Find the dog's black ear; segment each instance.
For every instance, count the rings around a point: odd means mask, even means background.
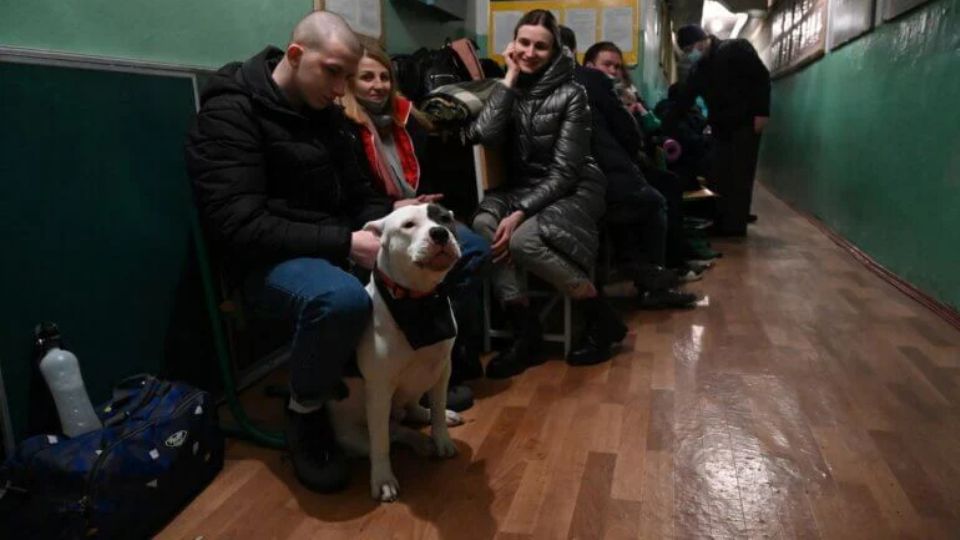
[[[382,236],[386,218],[383,218],[378,220],[368,222],[363,226],[362,230],[374,233],[378,237]]]
[[[435,222],[452,230],[453,225],[455,224],[453,212],[440,205],[435,203],[431,203],[427,207],[428,218]]]

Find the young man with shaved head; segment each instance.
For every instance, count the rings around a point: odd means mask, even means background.
[[[202,105],[186,145],[186,158],[206,230],[225,260],[228,279],[243,289],[252,307],[292,322],[293,332],[290,362],[291,376],[286,435],[298,479],[312,489],[325,492],[341,489],[347,483],[347,468],[341,452],[337,449],[322,403],[343,395],[342,370],[354,351],[371,313],[371,303],[362,285],[348,270],[352,264],[371,269],[380,244],[372,233],[360,230],[363,224],[388,214],[392,204],[372,188],[352,150],[350,126],[334,100],[343,95],[349,78],[354,74],[363,50],[355,35],[338,15],[314,11],[298,23],[285,50],[269,47],[247,61],[228,64],[219,70],[202,92]]]

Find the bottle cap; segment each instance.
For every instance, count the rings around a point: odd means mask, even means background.
[[[58,326],[52,322],[44,322],[37,324],[34,330],[34,337],[39,356],[43,356],[48,351],[53,348],[59,348],[61,344],[61,335]]]

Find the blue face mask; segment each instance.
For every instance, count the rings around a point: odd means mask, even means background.
[[[692,63],[690,64],[696,64],[702,57],[702,51],[698,49],[695,49],[686,55],[687,59]]]

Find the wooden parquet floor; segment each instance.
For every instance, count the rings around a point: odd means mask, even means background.
[[[705,305],[691,311],[629,312],[631,332],[621,353],[606,365],[572,369],[560,360],[550,361],[506,382],[476,381],[477,405],[465,413],[468,423],[451,431],[462,453],[446,462],[424,460],[401,448],[395,451],[394,468],[401,485],[401,502],[379,506],[369,498],[367,463],[355,463],[351,488],[338,495],[316,495],[299,486],[282,454],[231,440],[224,472],[159,536],[166,539],[423,538],[462,539],[613,538],[960,538],[960,333],[875,276],[764,189],[758,188],[754,205],[761,218],[745,241],[715,241],[724,256],[702,282],[687,287],[706,295]],[[252,395],[265,419],[278,420],[279,404]]]

